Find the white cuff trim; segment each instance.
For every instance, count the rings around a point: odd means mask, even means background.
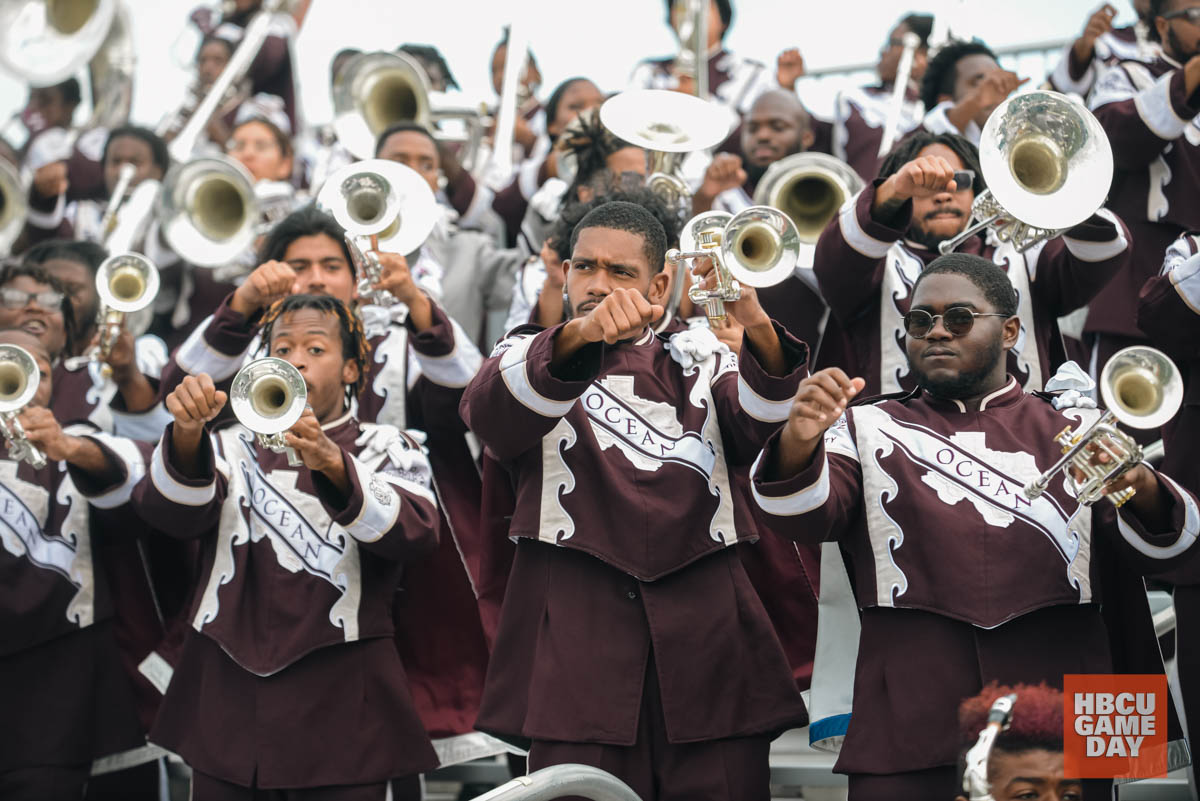
[[[99,432],[95,432],[87,435],[115,453],[124,465],[126,474],[125,480],[118,486],[107,492],[87,498],[90,504],[101,509],[111,509],[121,506],[129,501],[135,486],[145,474],[145,465],[140,451],[134,443],[128,439]]]
[[[828,463],[828,458],[824,456],[819,478],[810,486],[785,496],[765,496],[760,494],[755,483],[751,482],[752,494],[758,506],[767,513],[776,516],[794,516],[808,513],[821,506],[828,500],[830,491]],[[760,453],[751,469],[751,476],[757,472],[762,457]]]
[[[27,209],[26,219],[29,225],[38,229],[51,230],[58,228],[65,218],[66,200],[65,193],[57,197],[54,209],[49,212],[41,212],[32,208]]]
[[[744,411],[754,419],[767,423],[777,423],[787,420],[792,404],[792,398],[781,401],[774,401],[763,397],[754,391],[739,373],[737,385],[739,404]]]
[[[470,342],[469,338],[457,322],[451,319],[451,324],[455,345],[451,353],[444,356],[431,356],[423,354],[414,348],[414,353],[423,375],[436,384],[454,389],[465,387],[476,374],[482,362],[482,356]]]
[[[1149,558],[1165,560],[1177,557],[1192,547],[1200,533],[1200,511],[1190,495],[1168,476],[1158,473],[1159,477],[1171,486],[1181,499],[1185,506],[1184,523],[1183,528],[1175,542],[1168,546],[1155,546],[1145,541],[1133,528],[1126,524],[1123,514],[1118,513],[1118,528],[1124,539],[1136,550]]]
[[[502,355],[499,366],[500,374],[509,390],[520,403],[539,415],[551,418],[560,418],[565,416],[575,404],[576,400],[556,401],[545,397],[536,391],[529,382],[527,360],[527,352],[533,341],[533,336],[513,337],[512,344]]]
[[[839,214],[842,234],[848,245],[861,254],[872,259],[880,259],[886,256],[893,243],[881,241],[867,234],[861,226],[857,216],[858,202],[861,193],[848,200],[844,205]]]
[[[1173,267],[1169,273],[1171,282],[1182,299],[1193,312],[1200,315],[1200,254],[1196,254]]]
[[[1134,98],[1135,107],[1146,126],[1159,138],[1170,141],[1179,138],[1187,127],[1189,120],[1178,117],[1171,103],[1170,94],[1170,85],[1174,70],[1162,76],[1149,88],[1136,94]]]
[[[1107,260],[1115,257],[1127,249],[1129,244],[1120,225],[1116,224],[1117,238],[1101,242],[1080,240],[1064,235],[1063,240],[1068,251],[1079,260],[1087,262],[1098,262]],[[1098,214],[1111,222],[1115,221],[1110,211],[1101,209]]]
[[[174,479],[169,473],[166,467],[163,452],[163,445],[160,440],[153,453],[151,461],[150,478],[156,490],[168,501],[181,505],[199,507],[207,505],[215,498],[216,479],[206,486],[196,487],[185,485]]]
[[[362,505],[355,520],[345,526],[345,530],[358,541],[369,543],[376,542],[394,526],[399,515],[402,497],[382,476],[372,473],[369,468],[352,457],[351,462],[356,472],[362,495]]]

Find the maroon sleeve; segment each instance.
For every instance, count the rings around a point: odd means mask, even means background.
[[[467,170],[461,170],[459,176],[445,187],[446,194],[452,208],[461,216],[466,214],[475,196],[477,188],[476,183],[472,175]]]
[[[492,203],[492,207],[504,222],[506,230],[506,247],[515,247],[528,206],[528,200],[523,196],[516,177],[509,185],[495,194]]]
[[[139,515],[150,526],[179,539],[196,538],[214,531],[218,525],[227,489],[227,479],[216,467],[215,452],[211,436],[202,436],[199,455],[199,475],[194,478],[186,476],[180,470],[173,449],[173,421],[167,427],[152,455],[146,473],[133,489],[133,504]]]
[[[1048,242],[1039,254],[1031,286],[1031,294],[1056,317],[1064,315],[1087,304],[1129,263],[1132,254],[1130,246],[1131,237],[1123,222],[1114,214],[1102,209],[1087,220]]]
[[[1129,503],[1120,507],[1117,514],[1119,536],[1127,558],[1139,571],[1146,575],[1167,577],[1175,583],[1200,584],[1200,551],[1195,544],[1200,532],[1200,509],[1195,495],[1164,474],[1156,472],[1159,482],[1161,500],[1171,519],[1170,527],[1165,531],[1152,531],[1141,522]]]
[[[332,521],[346,530],[363,549],[390,560],[410,559],[431,552],[437,544],[439,521],[435,498],[431,491],[423,486],[380,468],[374,471],[343,449],[344,466],[350,485],[349,496],[343,496],[323,474],[315,471],[311,474],[316,492]]]
[[[846,205],[828,225],[819,238],[814,257],[814,269],[822,295],[836,317],[843,322],[850,320],[864,307],[878,296],[882,282],[886,254],[893,244],[901,238],[911,218],[912,204],[907,201],[891,222],[894,227],[875,221],[870,214],[877,185],[868,185],[852,203]]]
[[[1115,167],[1121,170],[1135,170],[1147,165],[1160,155],[1169,144],[1182,135],[1187,126],[1200,112],[1200,92],[1187,97],[1183,70],[1179,69],[1162,76],[1144,89],[1136,89],[1125,65],[1118,65],[1104,72],[1098,83],[1092,100],[1094,114],[1107,133],[1112,147]]]
[[[484,361],[479,372],[466,389],[459,410],[469,429],[502,461],[509,461],[538,444],[571,409],[598,373],[601,361],[602,347],[597,343],[583,347],[556,377],[550,370],[554,341],[563,326],[559,325],[536,334],[516,332],[498,345],[493,355]]]
[[[414,328],[410,317],[405,324],[410,333],[409,342],[415,352],[417,362],[421,368],[421,375],[408,394],[407,402],[410,413],[410,425],[435,436],[442,435],[460,436],[467,430],[458,411],[465,387],[478,370],[481,360],[478,351],[454,325],[451,319],[437,303],[432,302],[434,325],[420,333]]]
[[[1167,349],[1177,358],[1189,360],[1200,358],[1200,271],[1195,263],[1195,255],[1148,280],[1141,290],[1138,308],[1138,326],[1155,344]]]
[[[230,303],[232,296],[231,292],[212,315],[202,322],[172,354],[162,373],[159,388],[159,400],[163,399],[180,384],[185,376],[206,373],[212,378],[217,389],[228,391],[233,377],[240,368],[259,331],[260,313],[249,319],[232,309]]]
[[[720,368],[712,389],[728,463],[747,466],[755,459],[766,439],[787,420],[792,403],[800,382],[808,373],[808,347],[777,323],[773,322],[787,361],[788,372],[781,377],[769,374],[758,359],[748,339],[744,339],[737,361],[736,376],[732,370],[725,372]]]

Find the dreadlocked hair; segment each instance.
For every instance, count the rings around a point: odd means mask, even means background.
[[[274,303],[265,313],[262,322],[262,346],[269,355],[274,325],[285,314],[304,309],[312,309],[322,313],[335,315],[339,320],[344,359],[353,359],[358,369],[358,377],[352,389],[353,397],[360,396],[366,384],[370,345],[359,317],[339,299],[326,295],[297,294],[288,296]]]
[[[634,146],[618,137],[606,128],[600,120],[599,108],[582,111],[575,120],[567,126],[559,140],[558,147],[575,158],[576,168],[574,178],[566,194],[570,198],[575,198],[579,187],[592,185],[597,181],[603,182],[605,189],[611,181],[607,163],[608,157],[619,150]]]

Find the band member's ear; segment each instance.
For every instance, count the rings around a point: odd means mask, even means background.
[[[563,260],[561,268],[563,273],[563,283],[564,291],[566,290],[567,280],[569,277],[571,267],[571,263],[569,259]]]
[[[359,369],[357,363],[352,359],[348,359],[344,362],[341,379],[344,385],[352,387],[356,384],[359,378]]]
[[[811,128],[806,128],[802,133],[800,138],[801,142],[801,151],[807,151],[812,147],[815,142],[815,135]]]
[[[1004,350],[1012,350],[1016,345],[1019,337],[1021,325],[1019,317],[1014,316],[1004,320],[1002,327],[1002,343]]]
[[[672,280],[673,265],[664,265],[663,269],[654,275],[651,279],[647,298],[652,304],[665,305]]]

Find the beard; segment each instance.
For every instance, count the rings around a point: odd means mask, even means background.
[[[1167,45],[1172,56],[1181,63],[1185,63],[1200,52],[1200,51],[1187,52],[1178,38],[1173,28],[1168,28]]]
[[[936,251],[942,242],[951,239],[963,230],[949,236],[944,236],[925,229],[919,226],[918,222],[914,220],[906,231],[905,238],[932,251]],[[941,210],[936,213],[943,213],[947,211],[958,213],[957,209]]]
[[[922,389],[937,397],[949,399],[959,399],[971,397],[981,393],[987,378],[991,373],[996,363],[1002,356],[1003,350],[1001,340],[997,338],[990,343],[985,351],[981,354],[977,367],[963,370],[953,377],[945,379],[934,379],[921,372],[909,356],[909,368],[916,375],[918,386]]]

